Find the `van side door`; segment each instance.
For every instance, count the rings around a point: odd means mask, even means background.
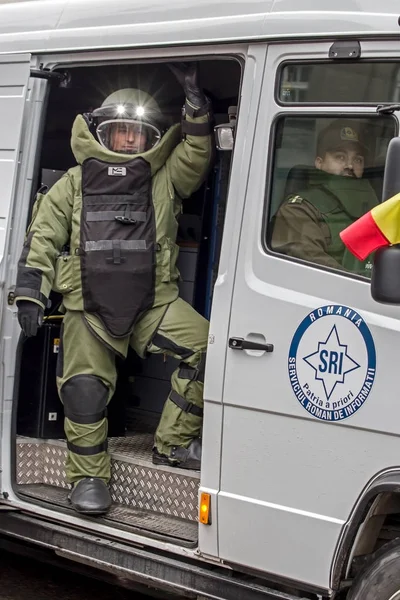
[[[8,278],[6,254],[10,238],[12,209],[17,186],[17,178],[20,162],[23,121],[24,112],[28,98],[28,85],[30,74],[30,66],[31,56],[27,54],[1,54],[0,59],[0,211],[0,322],[3,322],[2,313],[6,304],[6,300],[4,296],[8,292],[6,282]],[[7,382],[7,372],[11,373],[12,365],[7,364],[5,347],[7,341],[5,337],[6,333],[2,329],[1,340],[1,357],[2,366],[0,372],[1,385],[0,410],[1,419],[0,438],[0,448],[4,449],[9,447],[3,437],[1,431],[9,433],[9,427],[4,424],[10,420],[11,410],[5,410],[6,400],[12,401],[12,387]],[[3,451],[0,451],[0,460],[3,461]]]
[[[269,47],[255,132],[231,309],[223,400],[223,421],[220,488],[218,499],[219,558],[223,560],[324,589],[329,589],[331,565],[340,534],[363,488],[380,471],[399,463],[400,405],[392,400],[388,391],[398,389],[396,358],[391,349],[400,345],[400,314],[396,308],[375,303],[370,296],[367,261],[364,265],[343,251],[338,231],[378,203],[386,148],[391,137],[399,134],[396,116],[376,114],[378,102],[392,102],[397,98],[399,77],[400,52],[391,42],[364,42],[361,60],[338,63],[329,58],[332,42],[275,44]],[[342,141],[355,154],[351,166],[344,166],[334,181],[321,167],[328,151],[341,156]],[[319,134],[341,119],[344,124],[335,128],[335,139],[321,147]],[[273,244],[275,223],[284,223],[287,218],[288,236]],[[324,260],[308,258],[319,244]],[[397,62],[379,59],[383,52]],[[314,232],[324,237],[316,243]]]
[[[1,183],[0,202],[0,263],[3,259],[6,244],[7,230],[9,223],[10,210],[14,191],[19,158],[22,122],[28,87],[28,81],[30,74],[30,55],[0,55],[0,179]]]

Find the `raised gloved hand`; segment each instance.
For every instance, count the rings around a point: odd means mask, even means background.
[[[27,337],[36,336],[38,328],[42,325],[44,313],[43,308],[38,304],[28,300],[21,300],[17,302],[18,314],[18,320],[22,330]]]
[[[201,87],[200,88],[198,62],[182,62],[180,63],[171,63],[168,65],[170,69],[174,74],[181,86],[182,86],[187,99],[194,106],[199,108],[205,106],[207,102],[207,100]]]

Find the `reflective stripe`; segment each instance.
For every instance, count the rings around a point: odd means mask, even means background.
[[[81,447],[74,444],[70,442],[67,442],[67,446],[70,451],[76,454],[84,456],[89,456],[94,455],[107,451],[108,445],[107,440],[102,443],[95,446],[87,447]]]
[[[130,212],[128,209],[128,212],[124,211],[106,211],[92,212],[88,212],[86,216],[86,220],[91,222],[112,221],[117,217],[123,217],[128,215],[130,219],[140,222],[145,222],[147,217],[146,212]]]
[[[186,400],[186,399],[173,390],[172,390],[169,397],[171,401],[184,411],[184,412],[193,414],[198,417],[203,417],[203,409]]]
[[[101,240],[99,241],[87,241],[85,244],[85,249],[87,252],[91,251],[112,250],[117,247],[123,250],[146,250],[147,248],[146,240],[133,240],[129,241],[121,240]]]

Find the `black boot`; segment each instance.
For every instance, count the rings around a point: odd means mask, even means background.
[[[202,443],[200,438],[194,438],[187,449],[179,446],[173,446],[171,449],[171,453],[169,457],[158,452],[157,448],[153,449],[152,463],[158,465],[166,465],[180,468],[200,471],[201,467],[201,461]]]
[[[110,507],[112,502],[109,490],[106,484],[102,479],[96,478],[84,478],[76,483],[73,488],[68,497],[69,500],[76,511],[83,514],[94,515],[98,515],[106,513]]]

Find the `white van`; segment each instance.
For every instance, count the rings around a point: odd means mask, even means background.
[[[381,202],[387,146],[399,133],[400,86],[400,5],[394,0],[335,0],[249,0],[245,2],[106,0],[3,0],[0,4],[0,151],[1,411],[0,536],[46,549],[50,555],[118,575],[131,586],[156,588],[193,598],[234,599],[346,598],[353,600],[400,600],[400,418],[399,381],[400,308],[372,300],[369,278],[354,268],[344,270],[273,243],[273,232],[283,206],[303,201],[315,165],[319,132],[338,119],[364,132],[362,178]],[[174,361],[156,357],[143,361],[134,356],[120,367],[118,398],[111,400],[109,448],[112,456],[112,509],[104,518],[83,518],[69,509],[64,469],[65,452],[62,409],[55,390],[55,370],[61,317],[56,293],[38,338],[26,339],[20,333],[14,301],[17,263],[37,190],[50,185],[75,163],[68,143],[74,116],[98,106],[111,91],[129,85],[142,87],[156,96],[171,124],[179,121],[183,98],[167,63],[198,60],[202,83],[213,103],[218,151],[207,182],[185,204],[179,229],[181,295],[211,321],[206,369],[202,474],[151,464],[152,436],[167,392]],[[306,243],[317,243],[310,234]]]

